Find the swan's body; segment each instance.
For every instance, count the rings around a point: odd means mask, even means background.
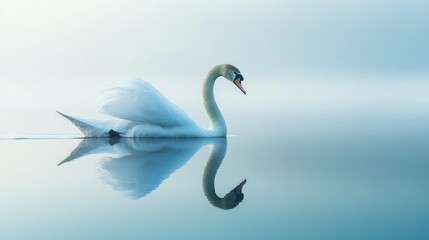
[[[241,84],[243,78],[238,69],[233,66],[228,64],[219,65],[210,70],[206,76],[203,83],[203,99],[205,107],[210,119],[210,129],[205,129],[200,127],[180,108],[166,98],[152,86],[148,83],[139,79],[132,80],[121,86],[111,89],[111,93],[105,102],[101,104],[100,110],[116,118],[105,120],[85,120],[59,113],[70,121],[75,125],[88,137],[115,137],[119,136],[126,137],[219,137],[226,136],[227,130],[225,121],[215,101],[213,91],[214,84],[216,79],[221,76],[232,82],[244,93],[246,93]]]

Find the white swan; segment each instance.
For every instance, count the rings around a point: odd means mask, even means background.
[[[241,84],[244,79],[239,70],[235,67],[229,64],[217,65],[209,71],[204,80],[203,85],[203,99],[205,108],[210,119],[210,129],[205,129],[200,127],[181,109],[167,99],[150,84],[140,79],[131,80],[124,85],[111,89],[111,94],[107,99],[100,107],[101,111],[115,117],[114,119],[104,120],[87,120],[69,116],[59,112],[64,117],[68,119],[82,131],[86,137],[193,137],[219,137],[226,136],[227,130],[225,121],[215,101],[213,90],[215,80],[221,76],[232,82],[246,95],[246,92]]]

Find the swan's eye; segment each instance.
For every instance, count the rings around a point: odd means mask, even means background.
[[[240,81],[244,81],[244,79],[242,75],[241,74],[234,71],[235,76],[234,79],[235,80],[240,79]]]

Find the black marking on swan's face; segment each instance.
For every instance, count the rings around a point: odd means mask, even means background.
[[[244,81],[244,78],[241,74],[241,73],[234,71],[234,73],[235,75],[233,80],[235,80],[239,79],[240,81]]]

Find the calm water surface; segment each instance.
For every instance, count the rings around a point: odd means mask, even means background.
[[[270,129],[271,135],[262,135],[256,130],[246,136],[232,136],[225,139],[158,140],[58,139],[20,140],[1,139],[1,187],[2,191],[0,228],[1,239],[220,239],[224,238],[247,239],[427,239],[429,235],[427,224],[429,220],[429,194],[427,190],[429,179],[429,153],[427,149],[428,129],[418,124],[392,128],[384,124],[362,125],[355,123],[343,124],[336,133],[328,124],[311,125],[311,123],[297,122],[284,129]]]

